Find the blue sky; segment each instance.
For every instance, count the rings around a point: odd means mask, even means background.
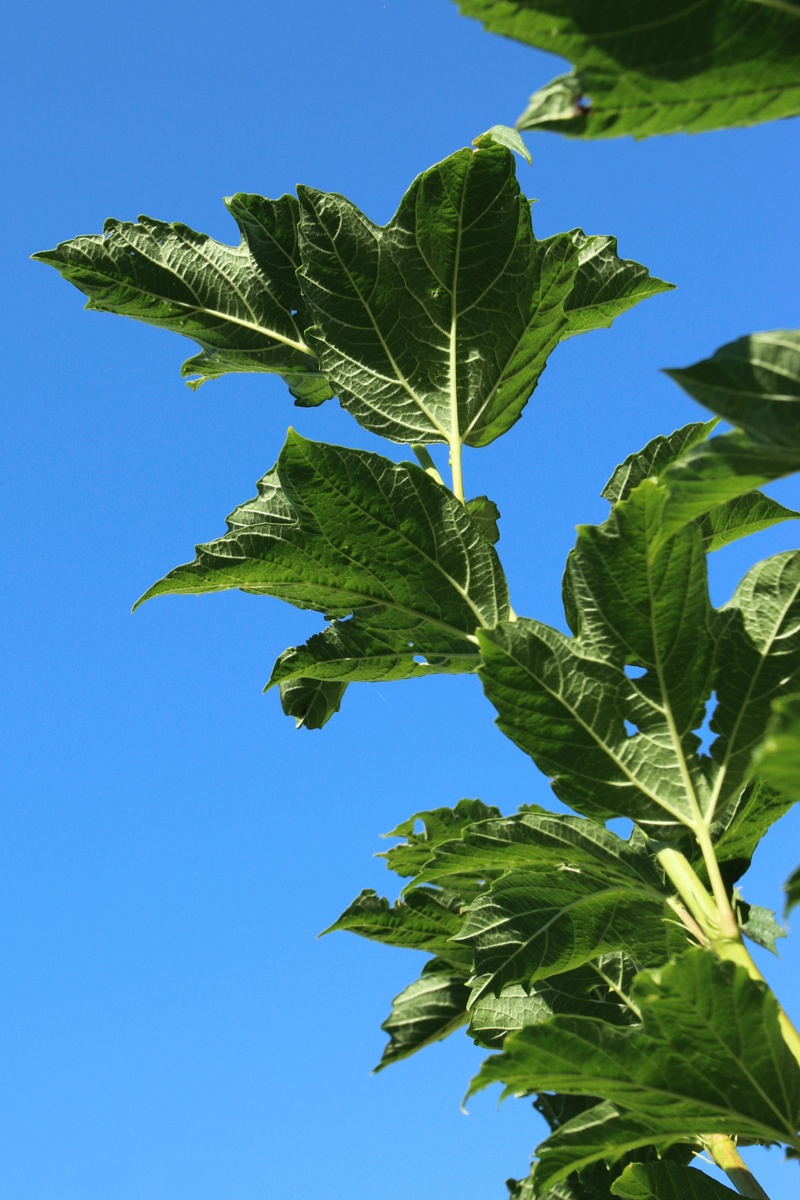
[[[388,219],[412,177],[497,122],[512,123],[531,91],[560,71],[560,62],[486,35],[447,0],[297,0],[291,5],[140,2],[134,9],[80,1],[17,7],[7,17],[3,89],[11,120],[4,151],[5,453],[6,568],[2,594],[4,795],[0,875],[2,1092],[0,1096],[0,1195],[11,1200],[197,1200],[502,1198],[504,1177],[523,1174],[541,1129],[528,1104],[479,1095],[464,1116],[458,1104],[480,1054],[462,1035],[372,1078],[391,997],[418,973],[416,957],[339,935],[315,940],[364,885],[391,890],[378,836],[415,811],[475,795],[508,811],[523,802],[551,803],[546,780],[498,731],[474,678],[352,688],[338,717],[321,733],[298,732],[262,688],[275,656],[319,625],[312,615],[241,594],[155,601],[131,616],[129,607],[148,585],[223,529],[223,519],[274,462],[289,424],[317,439],[382,448],[335,405],[297,411],[277,380],[233,376],[190,393],[178,372],[192,347],[176,337],[104,314],[83,314],[80,295],[28,254],[142,212],[236,240],[220,197],[241,190],[276,196],[303,182],[349,195],[376,221]],[[619,237],[620,251],[679,286],[623,317],[614,328],[559,347],[525,416],[506,439],[465,458],[468,491],[492,495],[503,513],[501,548],[516,611],[561,625],[560,575],[578,523],[604,519],[599,491],[616,463],[652,437],[700,416],[700,411],[658,368],[688,364],[748,331],[800,326],[796,225],[800,170],[800,122],[687,138],[578,144],[544,134],[528,139],[535,165],[518,168],[541,236],[574,226]],[[748,900],[779,908],[782,882],[800,859],[797,814],[767,839],[745,884]],[[713,559],[713,599],[722,603],[751,561],[797,543],[790,524],[722,551]],[[790,1010],[800,992],[800,948],[790,938],[765,968]],[[780,1174],[775,1150],[758,1166],[766,1185]],[[796,480],[772,489],[783,502],[800,506]]]

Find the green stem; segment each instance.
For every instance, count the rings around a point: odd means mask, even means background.
[[[444,482],[426,446],[422,444],[411,444],[411,449],[420,464],[423,468],[435,481],[444,486]]]
[[[751,978],[762,983],[766,982],[744,944],[738,924],[732,910],[709,836],[705,829],[706,850],[703,846],[703,839],[698,838],[712,885],[716,875],[717,885],[714,901],[683,854],[669,847],[656,850],[656,857],[713,950],[721,960],[733,962],[745,969]],[[784,1040],[791,1053],[800,1065],[800,1034],[779,1005],[779,1023]],[[716,892],[720,889],[724,899],[724,910],[720,912],[721,904]]]
[[[715,1134],[702,1138],[717,1166],[721,1168],[728,1177],[740,1195],[758,1200],[769,1200],[769,1197],[755,1178],[741,1157],[735,1144],[731,1138],[722,1134]]]
[[[453,439],[450,443],[450,463],[452,474],[452,490],[457,499],[463,504],[465,504],[465,496],[463,483],[462,466],[462,445],[460,437]]]

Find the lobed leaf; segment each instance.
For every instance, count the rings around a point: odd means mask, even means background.
[[[439,808],[417,813],[384,836],[402,838],[407,840],[378,855],[387,859],[387,867],[402,877],[419,876],[437,846],[458,836],[478,823],[501,815],[499,809],[475,799],[461,799],[454,808]],[[418,823],[422,825],[422,831],[415,830]]]
[[[580,230],[539,241],[533,235],[529,202],[519,193],[513,153],[485,134],[472,150],[463,149],[417,177],[389,224],[379,228],[344,197],[301,187],[301,283],[316,326],[308,335],[344,407],[367,429],[397,442],[487,445],[514,425],[535,387],[552,350],[564,336],[609,325],[617,315],[644,298],[672,286],[650,278],[644,267],[618,259],[613,238],[586,238]]]
[[[298,200],[288,195],[274,201],[255,195],[237,194],[225,202],[241,233],[241,244],[231,248],[180,223],[169,224],[142,216],[138,224],[107,220],[103,235],[79,237],[33,257],[52,266],[89,297],[86,308],[124,315],[189,336],[201,346],[203,351],[183,364],[183,376],[200,376],[190,382],[190,387],[230,372],[266,372],[282,374],[300,405],[317,405],[333,395],[303,334],[309,322],[296,274],[299,263],[297,240]]]
[[[256,594],[271,595],[334,617],[334,624],[301,647],[289,650],[279,659],[268,685],[296,683],[285,703],[293,715],[315,728],[324,723],[341,702],[342,685],[355,680],[400,679],[442,671],[472,671],[478,662],[474,631],[480,623],[493,623],[509,614],[507,586],[495,551],[454,496],[414,464],[394,464],[374,454],[311,442],[290,431],[276,468],[260,482],[258,496],[228,517],[229,532],[217,541],[198,547],[195,561],[174,569],[139,600],[170,593],[193,594],[237,588]],[[325,689],[311,688],[311,680],[325,683]]]
[[[779,1026],[777,1002],[765,985],[752,981],[744,969],[695,949],[659,970],[642,973],[634,984],[633,997],[642,1012],[642,1027],[623,1030],[589,1018],[558,1017],[508,1036],[502,1054],[487,1059],[471,1086],[470,1094],[496,1081],[505,1085],[504,1094],[541,1090],[606,1097],[601,1104],[565,1124],[538,1148],[540,1182],[548,1187],[588,1162],[614,1158],[640,1145],[692,1141],[698,1131],[725,1133],[800,1146],[796,1131],[800,1117],[800,1069],[783,1040]]]
[[[456,0],[463,14],[480,19],[487,29],[573,61],[573,71],[535,92],[517,124],[519,129],[543,129],[586,138],[614,137],[629,134],[639,138],[663,133],[691,132],[750,125],[800,113],[800,11],[792,0],[785,4],[753,3],[743,0],[626,0],[610,10],[588,0]]]
[[[347,930],[368,939],[392,946],[426,951],[436,956],[465,975],[470,970],[471,957],[468,951],[451,940],[463,924],[460,901],[456,896],[425,888],[418,888],[407,893],[404,899],[391,905],[387,899],[378,897],[373,889],[364,889],[356,899],[324,933]]]

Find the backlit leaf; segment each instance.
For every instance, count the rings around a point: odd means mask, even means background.
[[[474,150],[461,150],[417,177],[390,223],[379,228],[344,197],[301,187],[301,281],[316,326],[308,335],[344,407],[367,429],[398,442],[485,446],[513,426],[535,387],[551,351],[564,336],[611,324],[613,318],[645,297],[672,286],[650,278],[643,266],[618,259],[613,238],[586,238],[579,230],[538,241],[533,236],[529,203],[520,193],[513,154],[490,137],[482,137]]]
[[[201,345],[203,352],[184,363],[183,375],[193,377],[192,386],[229,372],[262,371],[283,375],[301,405],[316,405],[333,395],[304,336],[308,320],[296,275],[299,262],[297,243],[298,203],[291,195],[274,201],[255,195],[238,194],[225,202],[240,229],[242,243],[235,247],[222,244],[179,223],[169,224],[141,216],[138,224],[108,220],[103,235],[79,237],[33,257],[56,267],[65,278],[90,297],[86,308],[117,313],[184,334]]]
[[[466,1023],[468,1018],[466,1008],[469,992],[464,974],[460,974],[446,963],[434,958],[423,969],[421,977],[397,996],[393,1002],[391,1014],[381,1027],[391,1036],[376,1071],[404,1058],[433,1043],[443,1039]]]
[[[735,1200],[740,1194],[717,1181],[699,1170],[667,1162],[637,1163],[628,1165],[611,1187],[611,1194],[624,1200]]]

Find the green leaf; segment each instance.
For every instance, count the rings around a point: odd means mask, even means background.
[[[434,958],[424,967],[420,978],[398,995],[393,1002],[391,1014],[381,1027],[391,1036],[376,1071],[381,1070],[392,1063],[408,1057],[417,1051],[448,1036],[467,1022],[466,1004],[469,996],[465,975],[456,972],[445,962]]]
[[[480,496],[466,502],[466,508],[476,525],[491,544],[496,544],[500,538],[498,524],[501,514],[495,503],[486,496]]]
[[[748,868],[754,852],[761,839],[771,826],[791,808],[793,802],[760,780],[747,784],[731,806],[711,825],[710,832],[716,856],[728,884],[732,885]]]
[[[787,520],[799,518],[800,514],[783,506],[776,501],[760,492],[754,491],[735,498],[712,509],[700,519],[700,527],[707,552],[719,549],[742,537],[758,532]]]
[[[486,137],[475,150],[461,150],[417,177],[389,224],[376,227],[346,198],[301,187],[301,282],[316,326],[308,335],[345,408],[367,429],[401,443],[448,442],[458,457],[462,443],[482,447],[507,431],[519,417],[558,341],[571,333],[606,325],[620,312],[668,285],[649,277],[643,267],[616,259],[613,240],[564,233],[540,242],[533,237],[529,202],[520,194],[512,152]]]
[[[240,229],[241,244],[231,248],[179,223],[168,224],[142,216],[137,224],[108,220],[103,235],[82,236],[33,257],[52,266],[89,297],[86,308],[121,314],[183,334],[201,345],[203,352],[184,363],[183,376],[200,376],[190,382],[190,387],[229,372],[268,372],[283,375],[300,405],[316,405],[333,395],[303,334],[309,323],[296,274],[299,262],[297,243],[298,203],[290,195],[273,202],[256,195],[238,194],[225,202]]]
[[[666,893],[649,854],[635,851],[614,834],[586,820],[522,814],[518,820],[486,822],[466,834],[461,842],[446,844],[436,851],[419,878],[446,878],[440,867],[450,851],[470,843],[473,859],[485,872],[504,868],[504,873],[467,906],[464,926],[457,936],[458,941],[471,947],[474,954],[473,1003],[491,991],[495,996],[509,983],[529,984],[588,963],[602,954],[623,950],[643,965],[662,961],[669,951],[664,916]],[[463,852],[458,859],[467,866]]]
[[[386,898],[381,898],[371,889],[365,889],[334,923],[322,932],[350,931],[370,940],[397,947],[426,951],[437,956],[466,975],[471,967],[471,955],[466,949],[451,940],[464,924],[458,897],[427,888],[418,888],[407,893],[403,899],[391,905]]]
[[[229,532],[218,541],[199,547],[195,561],[172,571],[141,598],[173,593],[191,594],[237,588],[260,595],[271,595],[337,618],[329,629],[280,658],[269,684],[316,679],[328,684],[418,676],[435,671],[472,670],[476,664],[475,626],[500,620],[509,612],[506,583],[496,553],[452,494],[413,464],[394,464],[375,454],[310,442],[291,431],[275,469],[260,482],[258,496],[235,511],[228,520]],[[305,683],[299,697],[291,700],[293,715],[304,715],[306,701],[315,700],[315,723],[327,718],[342,692],[331,688],[312,698]],[[339,619],[354,612],[350,622]]]
[[[515,129],[505,125],[494,125],[490,129],[473,140],[473,145],[477,147],[485,146],[493,141],[498,144],[505,147],[522,157],[528,164],[532,166],[532,157],[519,132]]]
[[[751,772],[753,752],[759,748],[770,721],[773,703],[789,693],[800,666],[800,551],[790,551],[761,561],[748,572],[730,601],[719,612],[717,621],[714,678],[717,703],[709,728],[717,736],[709,749],[716,768],[710,801],[711,811],[720,812],[735,797]]]
[[[748,434],[755,440],[773,446],[800,451],[800,331],[779,330],[745,337],[721,347],[709,358],[687,368],[667,370],[667,374],[697,401]]]
[[[788,914],[800,901],[800,867],[790,876],[783,888],[786,893],[785,913]]]
[[[321,729],[339,709],[347,685],[339,682],[327,682],[323,680],[298,678],[280,685],[280,698],[282,707],[285,714],[295,719],[296,728]]]
[[[632,453],[615,470],[601,492],[602,497],[614,505],[627,498],[644,479],[660,476],[667,466],[681,458],[692,447],[705,441],[718,423],[718,418],[708,422],[700,422],[689,424],[666,436],[660,435],[650,441],[642,450]]]
[[[417,813],[383,836],[407,839],[404,842],[377,856],[386,858],[387,867],[402,877],[416,876],[420,873],[437,846],[461,835],[463,831],[479,822],[500,816],[500,810],[477,799],[461,799],[454,808],[439,808]],[[420,832],[415,828],[418,823],[423,826]]]
[[[541,1184],[550,1186],[591,1161],[611,1160],[640,1145],[693,1140],[697,1134],[718,1132],[800,1146],[796,1131],[800,1114],[800,1071],[780,1032],[778,1003],[765,985],[752,981],[744,969],[696,949],[659,970],[642,973],[635,982],[632,996],[642,1012],[642,1027],[620,1030],[595,1019],[557,1016],[507,1037],[502,1055],[490,1056],[471,1085],[470,1094],[497,1081],[505,1085],[505,1093],[549,1090],[578,1095],[599,1095],[606,1098],[594,1111],[568,1122],[538,1148]]]
[[[610,519],[602,527],[582,527],[568,567],[572,623],[580,635],[572,640],[540,623],[526,620],[506,623],[480,637],[483,661],[480,673],[487,695],[498,710],[498,726],[553,779],[553,789],[562,801],[596,819],[625,815],[644,825],[695,824],[706,811],[706,781],[695,754],[705,701],[710,691],[712,642],[703,546],[698,528],[686,527],[668,542],[659,541],[664,492],[647,479],[613,509]],[[624,664],[635,665],[646,672],[635,680],[625,677]]]
[[[611,1194],[624,1200],[736,1200],[739,1194],[699,1170],[667,1162],[629,1164],[611,1187]]]
[[[753,769],[756,774],[779,790],[786,799],[793,802],[800,797],[800,694],[794,693],[776,699],[772,705],[772,716],[768,724],[765,736],[754,757]]]
[[[774,911],[761,906],[747,904],[738,888],[734,889],[733,898],[734,908],[740,928],[745,935],[763,948],[779,956],[776,947],[777,939],[786,937],[786,932],[778,922]]]
[[[768,482],[800,469],[800,331],[778,331],[748,336],[722,347],[710,358],[690,367],[666,372],[693,397],[738,427],[735,431],[697,446],[666,470],[662,478],[671,493],[665,513],[665,533]]]
[[[637,138],[672,132],[694,132],[755,124],[800,113],[800,15],[795,4],[746,3],[741,0],[682,0],[631,0],[610,10],[584,0],[457,0],[463,14],[480,19],[487,29],[572,61],[575,70],[534,93],[517,126],[521,129],[543,129],[586,138],[614,137],[629,134]]]
[[[638,1016],[629,1000],[630,984],[638,968],[629,956],[616,952],[599,957],[576,969],[538,981],[532,985],[512,984],[495,993],[485,993],[472,1005],[468,1033],[478,1044],[488,1048],[496,1048],[508,1033],[547,1020],[556,1013],[594,1017],[616,1025],[631,1024]]]

